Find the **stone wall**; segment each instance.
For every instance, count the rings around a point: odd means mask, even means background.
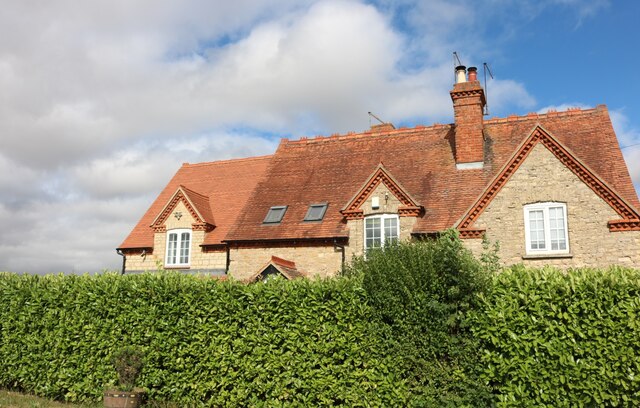
[[[230,252],[230,266],[229,273],[234,279],[244,280],[252,276],[270,261],[272,256],[278,257],[295,262],[298,269],[309,274],[309,277],[327,277],[336,275],[341,269],[342,261],[342,252],[338,249],[334,249],[333,244],[327,245],[306,245],[298,243],[295,247],[291,246],[255,247],[251,246],[232,248]]]
[[[523,163],[476,221],[474,228],[486,229],[488,239],[500,242],[500,258],[504,264],[509,265],[520,263],[531,266],[552,265],[562,267],[604,267],[617,264],[627,266],[640,267],[640,231],[620,232],[610,232],[607,225],[608,221],[620,218],[612,208],[563,164],[542,144],[537,144]],[[537,202],[557,202],[566,203],[570,256],[532,258],[526,256],[525,246],[524,205]],[[481,240],[464,240],[468,247],[477,254],[481,251]]]
[[[160,269],[156,263],[157,258],[155,253],[148,251],[143,252],[139,252],[128,254],[126,256],[126,272],[152,271]]]

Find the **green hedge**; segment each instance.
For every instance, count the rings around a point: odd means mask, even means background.
[[[117,380],[110,358],[124,345],[142,346],[147,355],[140,385],[148,389],[151,399],[172,401],[181,406],[492,406],[640,406],[640,271],[617,268],[603,271],[512,268],[493,277],[487,288],[482,266],[472,259],[454,235],[446,234],[440,240],[391,248],[355,262],[352,276],[320,281],[275,279],[264,284],[246,285],[170,273],[119,276],[114,274],[91,276],[35,276],[0,273],[0,387],[17,389],[54,399],[73,401],[98,401],[104,386]]]
[[[485,350],[480,364],[484,369],[483,378],[494,387],[500,406],[613,406],[640,407],[640,271],[617,268],[606,270],[581,269],[564,272],[551,269],[534,270],[517,267],[495,276],[492,292],[484,297],[481,310],[471,318],[474,331],[484,342]]]
[[[117,380],[110,358],[123,345],[139,345],[147,352],[140,385],[148,389],[152,399],[173,401],[182,406],[259,406],[263,405],[328,406],[403,406],[406,392],[393,370],[393,362],[385,354],[359,283],[352,279],[317,281],[300,280],[291,282],[280,280],[250,286],[175,274],[75,276],[21,276],[3,273],[0,279],[0,387],[19,389],[45,397],[70,401],[100,400],[104,386]]]

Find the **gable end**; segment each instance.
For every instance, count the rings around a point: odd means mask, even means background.
[[[537,144],[541,143],[563,164],[568,168],[584,183],[619,214],[622,219],[608,221],[610,231],[621,231],[640,230],[640,217],[635,209],[628,204],[611,188],[540,125],[537,125],[532,131],[530,135],[485,190],[481,196],[459,221],[457,227],[460,233],[461,238],[480,238],[484,234],[484,230],[472,228],[473,224],[484,211],[488,205],[506,184]]]

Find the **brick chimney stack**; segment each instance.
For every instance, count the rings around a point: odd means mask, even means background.
[[[455,153],[456,165],[458,169],[478,169],[483,167],[484,156],[483,149],[484,145],[483,130],[483,110],[486,103],[484,92],[477,78],[477,67],[468,67],[468,81],[466,75],[466,70],[464,66],[457,66],[456,71],[456,82],[453,89],[450,93],[454,105],[455,135]]]

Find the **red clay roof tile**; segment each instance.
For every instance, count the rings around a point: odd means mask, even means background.
[[[181,185],[185,187],[189,198],[198,209],[207,222],[214,224],[213,219],[218,220],[216,227],[205,235],[205,245],[219,245],[229,229],[234,223],[243,206],[258,182],[262,178],[272,156],[264,156],[252,158],[229,160],[195,164],[183,164],[182,166],[148,209],[129,235],[118,249],[152,248],[154,233],[150,225],[162,210]]]
[[[215,227],[215,222],[210,207],[208,197],[191,190],[182,185],[179,185],[176,191],[153,221],[151,225],[152,228],[163,226],[167,218],[179,202],[184,202],[195,219],[200,223],[205,223]]]
[[[444,125],[399,129],[383,133],[364,132],[360,134],[293,141],[283,140],[273,158],[267,175],[257,186],[241,215],[226,237],[225,241],[279,240],[343,237],[349,236],[341,211],[381,162],[412,197],[425,207],[424,215],[417,220],[414,233],[436,232],[453,226],[480,195],[536,125],[541,125],[633,206],[639,208],[639,202],[621,153],[606,107],[600,106],[593,109],[488,120],[484,122],[485,148],[485,163],[481,170],[457,170],[453,153],[453,125]],[[328,202],[329,206],[322,223],[309,223],[303,221],[308,205],[319,202]],[[262,224],[269,207],[288,204],[288,210],[280,224]]]
[[[184,186],[181,186],[187,198],[193,205],[202,218],[202,221],[215,227],[215,222],[208,197],[192,190]]]
[[[536,126],[541,126],[570,151],[628,203],[638,209],[640,204],[620,150],[606,107],[602,105],[591,109],[491,119],[484,121],[485,153],[484,168],[475,170],[457,170],[454,158],[454,131],[452,125],[418,126],[414,128],[323,137],[305,138],[298,141],[283,139],[274,155],[254,158],[223,161],[182,166],[119,248],[152,248],[153,234],[150,224],[182,184],[190,200],[208,223],[218,222],[215,228],[206,234],[204,245],[218,245],[228,241],[289,240],[345,238],[349,235],[344,217],[340,212],[350,201],[381,163],[410,197],[424,207],[424,212],[415,225],[414,233],[436,232],[453,226],[479,197]],[[309,205],[323,202],[329,203],[324,219],[320,222],[304,222]],[[287,213],[279,224],[264,224],[263,220],[271,206],[288,205]]]

